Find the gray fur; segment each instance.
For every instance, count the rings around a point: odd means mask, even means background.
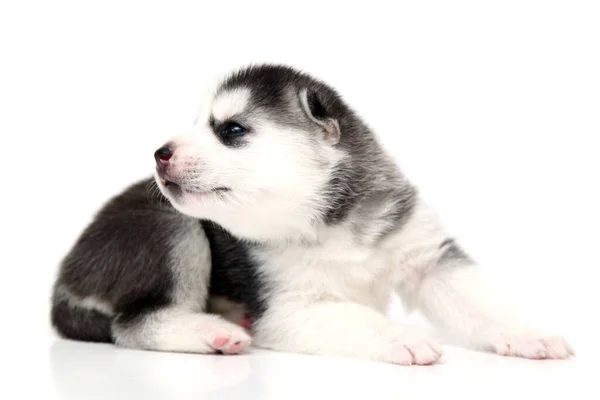
[[[440,264],[457,263],[472,263],[473,261],[469,255],[458,245],[454,239],[446,239],[439,247],[440,254],[439,261]]]
[[[83,341],[116,342],[115,332],[128,332],[130,343],[143,343],[143,338],[134,338],[130,336],[140,333],[140,328],[152,314],[168,308],[176,307],[192,312],[201,312],[206,309],[211,265],[219,266],[223,262],[212,263],[209,244],[200,222],[177,212],[160,193],[151,179],[146,179],[131,186],[105,204],[92,222],[82,233],[61,264],[52,295],[51,323],[60,336]],[[214,244],[222,233],[214,228],[211,232]],[[227,246],[227,238],[219,241],[222,246]],[[213,282],[214,287],[219,290],[219,282]]]

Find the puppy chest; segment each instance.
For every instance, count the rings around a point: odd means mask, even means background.
[[[326,246],[318,247],[293,246],[282,249],[261,251],[259,255],[264,275],[275,294],[292,300],[340,300],[357,301],[365,304],[378,306],[383,301],[387,301],[390,289],[391,267],[390,261],[385,253],[372,248],[354,247],[335,248]]]

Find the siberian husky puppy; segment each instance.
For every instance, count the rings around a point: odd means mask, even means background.
[[[289,352],[357,358],[406,365],[435,363],[442,355],[441,344],[385,316],[391,293],[398,293],[408,309],[418,309],[438,327],[472,347],[507,355],[538,359],[567,358],[575,353],[565,339],[547,334],[512,316],[499,297],[493,297],[476,263],[444,227],[411,182],[382,147],[373,131],[328,84],[295,69],[279,65],[254,65],[231,73],[209,92],[194,126],[184,135],[172,137],[154,154],[157,166],[154,179],[138,183],[116,197],[103,208],[63,262],[55,288],[52,321],[60,334],[74,339],[107,341],[130,347],[172,351],[241,353],[251,340],[240,324],[248,317],[254,346]]]

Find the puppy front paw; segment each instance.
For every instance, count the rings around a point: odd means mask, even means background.
[[[552,336],[526,335],[509,335],[492,342],[492,349],[499,355],[521,357],[531,359],[566,359],[575,355],[574,349],[566,340],[561,337]]]
[[[415,332],[407,331],[402,330],[391,338],[391,343],[387,352],[386,361],[400,365],[432,365],[439,361],[443,354],[442,346],[434,340],[430,339],[425,336]]]

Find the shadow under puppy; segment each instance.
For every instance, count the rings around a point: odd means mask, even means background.
[[[434,324],[471,347],[526,358],[568,358],[574,351],[563,338],[545,334],[514,317],[485,283],[475,262],[452,238],[382,146],[373,132],[330,86],[293,68],[276,65],[255,65],[231,73],[208,92],[194,126],[187,134],[174,137],[156,152],[155,182],[164,197],[152,202],[145,189],[148,182],[135,186],[108,205],[83,235],[62,266],[54,296],[53,321],[59,332],[68,337],[113,341],[124,346],[181,351],[240,351],[250,341],[244,330],[222,318],[204,313],[208,296],[215,296],[214,304],[237,305],[231,313],[251,317],[254,346],[299,353],[349,357],[403,364],[433,364],[443,355],[441,345],[406,326],[391,321],[385,314],[391,292],[397,293],[409,309],[420,309]]]

